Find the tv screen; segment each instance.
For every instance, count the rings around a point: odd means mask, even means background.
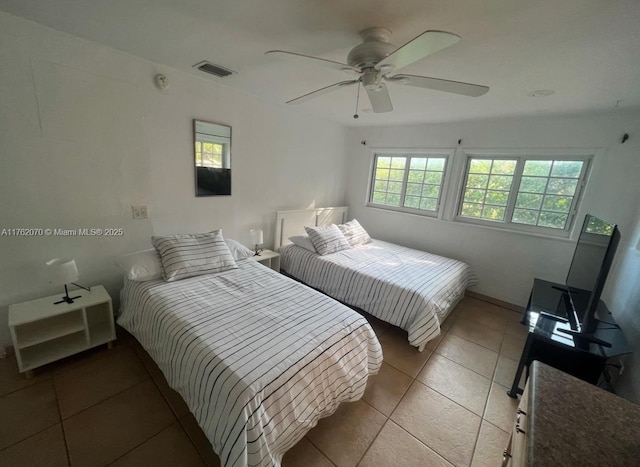
[[[595,330],[596,322],[594,317],[619,240],[620,236],[616,225],[591,215],[587,214],[584,221],[576,247],[566,281],[569,296],[577,322],[572,324],[572,328],[583,333],[591,333]]]

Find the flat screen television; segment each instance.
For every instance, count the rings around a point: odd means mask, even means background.
[[[600,299],[620,238],[620,234],[616,225],[591,215],[586,214],[566,280],[567,293],[574,316],[569,319],[572,329],[577,333],[588,335],[593,333],[597,325],[595,315]]]

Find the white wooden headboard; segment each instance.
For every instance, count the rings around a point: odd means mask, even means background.
[[[284,211],[276,211],[276,227],[274,241],[274,250],[278,251],[280,247],[292,243],[288,240],[289,236],[306,234],[304,226],[322,226],[332,224],[341,224],[346,222],[348,207],[329,207],[315,209]]]

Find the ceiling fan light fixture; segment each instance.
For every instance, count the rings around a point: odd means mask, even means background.
[[[379,73],[375,70],[366,70],[362,77],[362,83],[365,89],[372,91],[380,90],[380,77]]]

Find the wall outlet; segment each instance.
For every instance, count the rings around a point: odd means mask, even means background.
[[[141,205],[143,206],[132,206],[133,218],[136,219],[144,219],[148,218],[148,210],[146,205]]]

